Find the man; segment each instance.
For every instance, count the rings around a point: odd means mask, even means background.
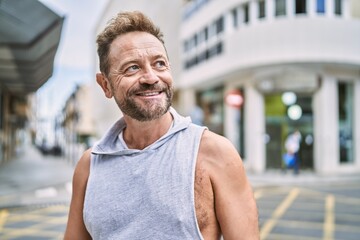
[[[173,91],[170,67],[161,31],[145,16],[139,12],[127,12],[118,14],[98,36],[97,40],[101,71],[96,77],[107,98],[114,98],[124,116],[117,122],[94,147],[83,154],[76,167],[73,179],[73,191],[65,239],[192,239],[219,239],[222,234],[225,239],[259,239],[257,208],[253,196],[251,187],[246,177],[240,156],[228,140],[204,128],[191,123],[190,119],[180,116],[171,106]]]

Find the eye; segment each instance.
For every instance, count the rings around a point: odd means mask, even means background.
[[[167,66],[165,61],[163,60],[159,60],[155,62],[155,67],[158,69],[165,69]]]
[[[126,73],[133,73],[139,70],[140,69],[138,65],[133,65],[131,66],[126,69]]]

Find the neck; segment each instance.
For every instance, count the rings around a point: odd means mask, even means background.
[[[150,121],[141,122],[137,120],[131,118],[125,115],[124,119],[126,123],[126,127],[123,133],[123,138],[129,149],[143,149],[150,145],[166,134],[170,127],[172,123],[173,118],[169,111],[165,114],[157,119]]]

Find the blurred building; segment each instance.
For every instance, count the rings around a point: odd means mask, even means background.
[[[178,82],[180,106],[186,107],[185,111],[189,111],[199,105],[204,111],[204,124],[214,131],[224,135],[233,141],[243,158],[247,168],[259,173],[272,169],[281,168],[284,149],[284,140],[288,134],[298,129],[302,135],[300,155],[302,169],[311,169],[320,174],[360,173],[360,1],[355,0],[195,0],[184,6],[180,34],[182,47],[181,62],[182,66],[181,77]]]
[[[66,158],[74,163],[79,159],[84,151],[92,145],[93,138],[95,134],[92,114],[91,95],[90,97],[91,91],[90,86],[86,85],[80,85],[75,90],[67,100],[61,114],[57,119],[56,123],[55,136],[56,141],[55,145],[59,147],[62,153]]]
[[[63,18],[57,15],[37,0],[29,0],[25,1],[17,0],[1,0],[0,3],[0,164],[13,156],[20,142],[24,139],[23,132],[28,126],[29,119],[34,118],[31,114],[32,103],[37,103],[31,95],[47,81],[52,76],[54,59],[60,39],[61,31],[63,22]]]

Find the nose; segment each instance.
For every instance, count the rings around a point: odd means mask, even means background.
[[[150,67],[147,67],[144,71],[144,72],[140,79],[140,83],[145,84],[154,84],[158,82],[160,80],[155,70]]]

